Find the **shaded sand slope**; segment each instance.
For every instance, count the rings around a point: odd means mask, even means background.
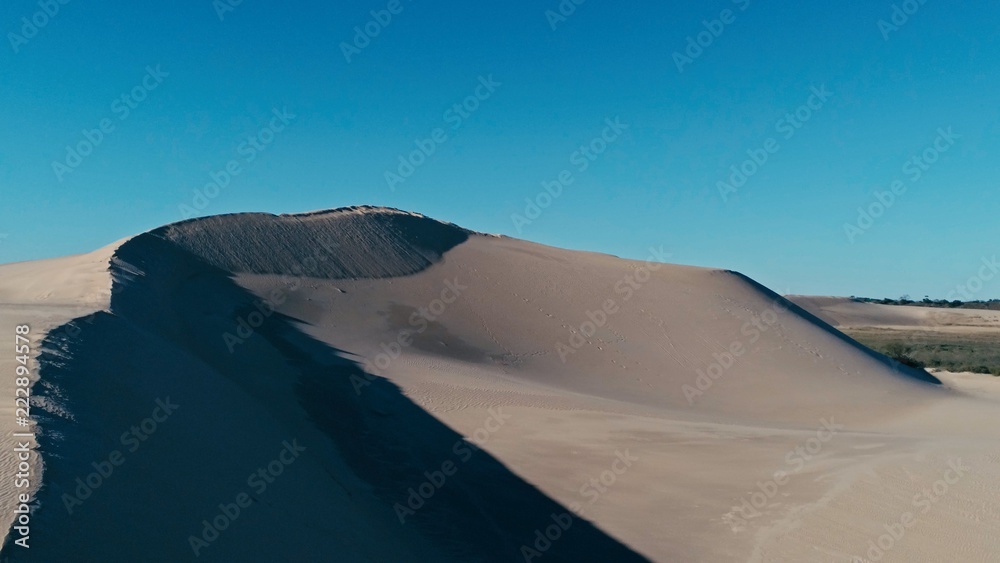
[[[151,234],[168,240],[209,264],[231,273],[275,274],[333,279],[398,277],[418,272],[439,260],[444,252],[467,239],[469,232],[454,225],[428,219],[420,215],[401,211],[379,212],[375,207],[358,207],[276,217],[269,214],[241,214],[216,216],[174,224],[155,230]]]
[[[395,385],[367,375],[336,349],[307,337],[280,314],[271,315],[236,353],[230,353],[221,335],[238,330],[236,320],[254,309],[253,296],[232,282],[228,273],[183,249],[161,230],[134,238],[117,249],[111,266],[115,281],[110,314],[100,314],[78,337],[57,336],[47,339],[41,376],[46,385],[36,392],[51,406],[43,408],[41,450],[49,467],[35,522],[31,552],[6,548],[13,561],[188,560],[194,556],[189,539],[245,491],[253,501],[209,546],[200,548],[200,559],[212,561],[334,560],[429,561],[510,561],[520,557],[521,538],[530,538],[536,526],[552,524],[551,515],[570,526],[545,557],[554,561],[580,561],[593,552],[624,561],[643,559],[583,520],[571,521],[560,506],[400,394]],[[439,246],[395,244],[403,238],[391,225],[372,229],[365,255],[340,259],[337,272],[375,272],[383,276],[415,271],[465,235],[455,228],[453,240],[438,236]],[[426,470],[437,483],[447,469],[449,473],[423,508],[405,514],[405,526],[393,508]],[[280,458],[289,442],[303,448],[261,492],[246,477]],[[78,493],[79,482],[108,459],[125,459],[91,492]],[[163,419],[140,440],[125,440],[121,435],[153,415]],[[363,395],[355,393],[351,376],[370,382]],[[247,251],[238,259],[259,266],[259,258]],[[442,224],[421,218],[430,233]],[[525,514],[545,515],[541,522],[523,518]],[[75,493],[83,502],[65,501]]]

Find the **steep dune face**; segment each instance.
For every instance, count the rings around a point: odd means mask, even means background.
[[[895,550],[898,556],[925,552],[942,533],[963,535],[971,557],[990,552],[996,495],[983,494],[1000,474],[996,458],[976,453],[997,436],[986,423],[996,405],[961,397],[923,372],[893,364],[753,281],[734,272],[665,264],[658,248],[643,263],[474,233],[415,214],[380,208],[353,208],[301,215],[242,214],[186,221],[134,237],[116,249],[107,270],[113,288],[106,310],[48,335],[41,361],[38,415],[46,473],[30,551],[5,548],[12,560],[202,560],[475,561],[746,561],[851,559],[911,495],[912,476],[930,476],[953,455],[976,455],[977,476],[966,478],[926,525],[943,529]],[[740,506],[777,468],[792,476],[749,515]],[[937,422],[956,413],[966,417],[942,429]]]

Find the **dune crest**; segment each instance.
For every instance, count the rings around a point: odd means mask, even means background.
[[[388,208],[362,206],[292,215],[248,214],[221,215],[172,224],[150,232],[151,236],[160,236],[214,266],[235,274],[276,274],[293,275],[307,273],[310,277],[330,279],[357,278],[375,279],[408,275],[419,271],[438,261],[447,250],[467,240],[470,231],[417,214]],[[307,268],[314,261],[321,262],[314,269]]]

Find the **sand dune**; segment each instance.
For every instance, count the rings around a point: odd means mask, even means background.
[[[5,323],[36,322],[47,331],[35,397],[45,475],[33,521],[30,551],[6,543],[4,554],[15,561],[190,560],[229,561],[852,561],[856,557],[885,561],[992,560],[1000,530],[1000,457],[996,453],[997,395],[906,368],[838,333],[829,304],[797,299],[798,306],[735,272],[664,264],[658,248],[643,263],[472,232],[411,213],[364,207],[295,215],[239,214],[187,221],[139,235],[84,259],[91,269],[50,262],[0,265],[0,312]],[[89,473],[114,467],[84,499]]]

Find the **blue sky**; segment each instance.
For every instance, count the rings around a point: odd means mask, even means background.
[[[0,263],[83,252],[187,216],[249,211],[295,212],[359,204],[387,205],[420,212],[478,230],[561,246],[645,259],[651,246],[670,251],[675,262],[739,270],[780,292],[845,295],[943,297],[977,276],[975,298],[1000,298],[1000,277],[984,279],[983,261],[999,254],[1000,50],[997,3],[925,1],[782,5],[754,0],[625,5],[599,0],[453,4],[399,1],[329,3],[217,2],[154,3],[8,0],[2,8],[0,111],[5,129],[0,139]],[[729,176],[741,168],[751,173],[737,189]],[[226,186],[213,192],[213,177]]]

